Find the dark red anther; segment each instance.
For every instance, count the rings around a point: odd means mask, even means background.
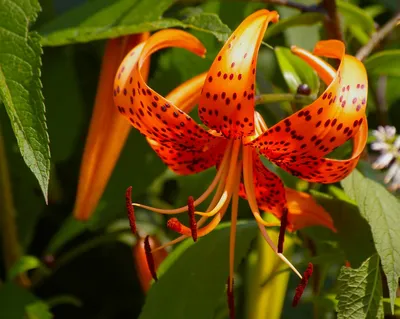
[[[158,280],[155,268],[155,265],[153,255],[151,251],[151,247],[149,241],[149,236],[146,236],[144,242],[144,244],[146,259],[149,270],[154,280],[156,281]]]
[[[283,210],[281,218],[281,223],[278,241],[278,253],[282,253],[283,251],[284,238],[286,229],[288,222],[288,209],[285,207]]]
[[[194,200],[192,196],[189,196],[188,201],[188,212],[190,224],[191,234],[194,242],[196,242],[198,237],[197,236],[197,220],[196,222],[194,211],[195,213]]]
[[[307,285],[308,281],[311,276],[313,272],[313,264],[311,263],[309,263],[307,268],[303,275],[303,277],[301,281],[297,287],[296,286],[296,291],[295,295],[293,299],[292,306],[295,307],[297,306],[304,291]]]
[[[136,225],[136,220],[133,207],[131,198],[132,190],[132,186],[131,186],[127,188],[125,195],[127,212],[129,220],[131,230],[134,235],[135,235],[137,230]]]
[[[229,311],[229,318],[231,319],[235,319],[235,311],[234,294],[233,288],[234,284],[233,279],[232,280],[232,287],[230,284],[230,277],[228,277],[227,284],[227,299]]]

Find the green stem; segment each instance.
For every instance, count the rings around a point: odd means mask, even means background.
[[[4,259],[4,265],[7,272],[21,256],[21,249],[19,241],[15,217],[16,215],[16,211],[13,202],[11,181],[9,171],[2,131],[0,125],[0,229],[2,245],[2,251]],[[17,280],[23,285],[29,285],[27,278],[22,274]]]
[[[257,249],[256,254],[252,254],[249,259],[248,267],[248,272],[246,306],[246,319],[261,319],[265,318],[272,319],[277,319],[281,318],[283,303],[285,298],[287,286],[289,280],[290,272],[286,266],[276,255],[266,242],[263,237],[259,234],[257,238]],[[293,252],[294,244],[294,239],[290,236],[285,236],[285,255],[290,258]],[[273,241],[278,241],[279,231],[274,229],[269,231],[271,237]],[[273,221],[272,216],[265,214],[266,221]]]
[[[256,96],[256,100],[255,98],[256,105],[263,104],[282,102],[293,102],[303,104],[309,104],[313,102],[316,98],[315,96],[311,95],[309,96],[297,94],[277,93],[275,94],[264,94]]]
[[[323,1],[319,4],[325,9],[326,14],[325,21],[325,25],[328,35],[329,38],[336,39],[343,41],[343,36],[340,28],[340,24],[335,0],[321,0]]]
[[[12,196],[11,183],[3,138],[0,126],[0,224],[4,261],[6,270],[9,270],[12,266],[19,258],[21,254],[15,221],[15,217],[16,213]]]

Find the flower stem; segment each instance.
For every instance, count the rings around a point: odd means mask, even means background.
[[[16,212],[13,202],[11,182],[3,137],[0,125],[0,229],[4,262],[6,271],[8,271],[21,256],[21,248],[19,243],[16,222],[15,218]],[[29,281],[23,273],[17,280],[23,286],[29,285]]]
[[[260,233],[257,238],[257,249],[256,254],[250,256],[249,261],[248,275],[249,277],[247,289],[246,306],[246,318],[251,319],[261,319],[265,318],[272,319],[277,319],[281,318],[282,309],[286,293],[287,284],[291,273],[271,249],[265,241]],[[291,255],[293,251],[294,241],[290,236],[286,236],[285,241],[285,255]],[[278,241],[279,231],[270,229],[268,231],[271,237],[274,241]],[[269,215],[265,215],[265,221],[274,218]],[[261,282],[267,282],[263,286]]]
[[[256,96],[256,105],[280,102],[294,102],[303,104],[307,104],[311,103],[315,100],[315,96],[309,96],[297,94],[277,93],[275,94],[264,94]]]
[[[325,25],[328,35],[329,38],[336,39],[343,41],[343,36],[340,27],[340,25],[337,11],[336,2],[335,0],[321,0],[323,1],[319,4],[325,9],[326,14],[325,19]]]
[[[397,14],[397,15],[390,20],[375,33],[372,36],[369,42],[364,46],[356,53],[356,57],[360,60],[364,60],[383,39],[395,28],[397,24],[400,20],[400,13]]]

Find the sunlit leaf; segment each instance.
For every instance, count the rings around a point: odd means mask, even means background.
[[[379,263],[379,257],[375,254],[364,262],[359,268],[355,269],[348,267],[342,267],[338,279],[339,285],[339,289],[337,297],[338,301],[338,319],[379,319],[384,317],[382,294],[382,286]]]
[[[317,76],[313,70],[306,63],[296,56],[292,54],[290,50],[286,48],[280,47],[276,47],[275,51],[280,68],[291,93],[296,93],[297,89],[300,84],[307,84],[310,88],[313,93],[317,92],[319,88],[319,81]]]
[[[319,204],[325,208],[330,214],[334,222],[334,225],[337,230],[337,234],[340,247],[345,253],[345,258],[353,267],[357,267],[370,256],[376,252],[373,243],[371,231],[369,226],[358,210],[357,206],[347,201],[332,197],[326,194],[315,191],[311,192]],[[354,228],[357,228],[357,232],[353,232]]]
[[[368,222],[371,228],[375,246],[381,260],[383,269],[386,275],[391,300],[392,312],[394,305],[400,272],[400,204],[397,198],[391,194],[381,185],[374,181],[364,177],[356,170],[341,182],[342,186],[349,197],[357,202],[362,215]]]
[[[175,249],[167,258],[159,268],[159,281],[154,284],[148,293],[147,299],[139,319],[159,318],[161,311],[163,319],[197,319],[212,318],[216,307],[225,290],[226,282],[228,276],[229,254],[229,224],[224,224],[194,244],[192,239],[188,239]],[[257,225],[253,222],[242,222],[237,225],[235,257],[236,268],[249,249],[250,243],[257,233]]]
[[[38,268],[42,265],[41,261],[37,258],[33,256],[22,256],[12,267],[9,271],[8,274],[8,279],[11,280],[18,276],[18,275],[27,271],[30,270]]]
[[[395,76],[400,76],[400,50],[386,50],[374,54],[367,58],[364,63],[368,73],[373,74]]]
[[[42,44],[53,46],[79,42],[85,42],[102,39],[116,37],[129,34],[174,27],[190,28],[213,34],[221,41],[226,39],[230,32],[229,28],[221,22],[218,16],[212,13],[205,13],[197,11],[192,11],[187,14],[180,17],[180,19],[174,17],[162,18],[164,12],[176,1],[172,0],[150,0],[146,1],[136,0],[93,0],[95,1],[85,2],[81,5],[64,14],[52,21],[40,27],[39,32],[43,36]]]
[[[28,31],[28,27],[35,21],[40,8],[38,0],[0,0],[0,99],[4,104],[17,140],[20,151],[26,163],[36,177],[46,200],[48,188],[50,169],[50,161],[49,140],[46,127],[45,110],[41,88],[40,76],[41,58],[41,49],[38,35]]]

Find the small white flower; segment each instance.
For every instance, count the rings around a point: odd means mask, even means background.
[[[385,177],[384,182],[387,184],[391,182],[390,189],[394,191],[400,188],[400,161],[398,160],[391,165]]]
[[[392,153],[385,151],[384,151],[371,166],[375,169],[382,169],[388,166],[392,160],[393,160],[394,156]]]
[[[373,135],[377,138],[375,142],[371,143],[371,149],[375,151],[379,151],[381,153],[376,160],[371,166],[375,169],[382,169],[386,167],[389,168],[385,177],[384,181],[386,184],[390,183],[392,184],[388,187],[392,190],[396,190],[400,188],[400,136],[396,136],[396,128],[392,126],[379,126],[378,129],[373,131]]]

